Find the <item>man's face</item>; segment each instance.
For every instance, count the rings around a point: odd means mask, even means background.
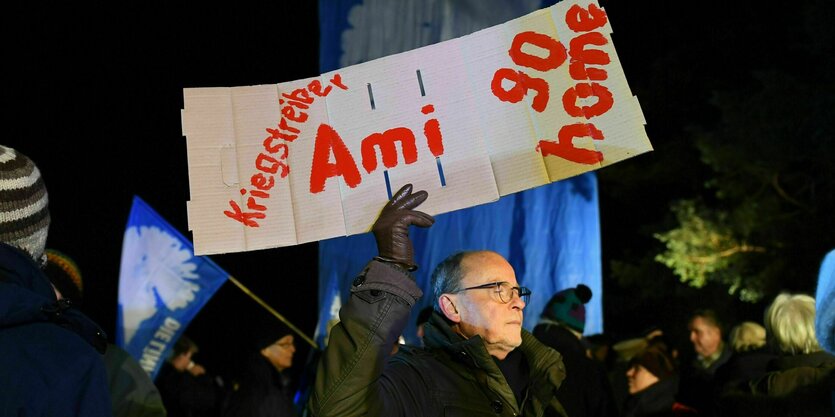
[[[280,371],[291,367],[293,356],[295,352],[294,339],[292,335],[286,335],[271,345],[261,350],[262,355],[269,360],[274,367]]]
[[[459,328],[462,334],[467,337],[478,335],[482,337],[490,353],[502,359],[522,342],[521,336],[524,302],[515,292],[511,301],[505,304],[501,302],[495,288],[488,289],[474,289],[454,294],[454,302],[460,316]],[[461,289],[493,282],[505,281],[514,287],[518,286],[513,268],[502,256],[492,252],[480,252],[466,256],[462,261],[463,275]]]
[[[180,354],[173,358],[171,361],[172,366],[176,369],[181,372],[185,371],[191,361],[194,352],[191,350]]]
[[[721,334],[719,328],[711,324],[701,316],[697,316],[689,322],[690,339],[697,354],[703,357],[711,356],[718,350],[721,339]]]

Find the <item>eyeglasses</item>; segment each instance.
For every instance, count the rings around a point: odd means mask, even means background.
[[[529,301],[531,291],[525,287],[514,287],[509,283],[505,281],[500,282],[495,282],[487,283],[482,285],[465,288],[452,292],[454,293],[458,293],[469,290],[478,289],[493,289],[496,294],[498,294],[501,303],[506,304],[512,302],[514,291],[526,305]]]

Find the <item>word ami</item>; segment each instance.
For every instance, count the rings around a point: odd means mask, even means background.
[[[228,201],[231,209],[222,212],[228,217],[250,227],[259,227],[257,219],[265,219],[267,207],[255,199],[266,199],[270,197],[269,191],[275,186],[275,177],[284,178],[290,173],[290,167],[287,162],[289,151],[288,142],[292,142],[297,139],[300,132],[299,124],[303,124],[308,120],[309,116],[306,111],[314,101],[316,97],[325,97],[329,95],[335,86],[343,90],[348,90],[339,73],[329,80],[331,85],[323,86],[320,80],[313,80],[304,88],[299,88],[289,93],[282,93],[279,102],[282,116],[276,128],[266,128],[267,137],[263,141],[264,150],[258,154],[254,162],[254,167],[258,172],[250,176],[250,184],[252,188],[241,188],[240,193],[244,196],[249,195],[246,206],[250,211],[245,211],[233,200]]]
[[[580,35],[570,40],[568,52],[562,43],[544,34],[531,31],[519,33],[515,36],[508,53],[515,64],[542,72],[551,71],[561,66],[570,55],[569,73],[572,79],[580,82],[566,90],[562,98],[563,107],[568,115],[588,119],[602,115],[614,106],[613,94],[604,86],[594,81],[606,80],[608,75],[605,69],[587,67],[587,65],[605,65],[610,63],[610,57],[606,52],[598,49],[585,49],[590,45],[602,46],[609,42],[602,33],[592,31],[603,26],[608,20],[603,10],[592,4],[587,10],[578,5],[570,7],[566,15],[566,22],[569,28]],[[530,106],[537,112],[544,112],[549,102],[549,85],[545,79],[530,76],[524,72],[508,68],[501,68],[495,72],[491,85],[492,93],[502,102],[519,103],[532,89],[536,93]],[[576,123],[563,126],[557,134],[558,141],[540,140],[537,149],[543,156],[554,155],[576,163],[593,164],[603,161],[603,153],[573,146],[573,138],[589,136],[594,140],[604,140],[603,132],[590,123]],[[521,49],[526,43],[547,51],[547,56],[542,57],[526,53]],[[598,98],[595,104],[588,106],[577,106],[577,100],[592,97]],[[514,83],[512,88],[506,90],[503,85],[504,80]]]
[[[359,185],[362,179],[354,158],[336,130],[327,124],[321,124],[316,134],[310,179],[310,192],[314,194],[324,191],[326,181],[332,177],[341,176],[347,186],[353,188]],[[417,161],[418,157],[415,134],[407,127],[394,127],[383,132],[370,134],[361,141],[362,166],[369,175],[378,168],[377,149],[379,149],[385,168],[392,168],[398,165],[398,159],[396,142],[400,142],[404,164],[411,164]],[[443,140],[438,119],[430,118],[424,123],[423,132],[430,152],[437,158],[444,154]],[[434,105],[428,104],[422,107],[421,111],[425,116],[434,112]],[[330,161],[332,154],[334,163]]]

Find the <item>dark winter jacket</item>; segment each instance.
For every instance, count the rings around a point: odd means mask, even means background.
[[[228,410],[224,415],[228,417],[292,417],[297,416],[293,408],[292,396],[285,378],[268,360],[261,355],[256,353],[250,357],[244,367],[245,374],[241,377],[240,388],[232,394]]]
[[[722,417],[830,417],[835,415],[835,357],[825,352],[782,357],[772,361],[769,367],[774,370],[759,379],[750,382],[748,392],[737,391],[720,397],[716,415]]]
[[[381,416],[391,417],[408,416],[524,416],[565,415],[555,393],[565,377],[565,372],[560,354],[537,341],[530,333],[522,330],[522,345],[514,351],[519,361],[514,386],[525,386],[521,393],[521,407],[497,362],[489,353],[480,337],[465,339],[455,333],[439,314],[435,313],[425,327],[425,348],[401,347],[393,357],[390,352],[407,323],[411,309],[422,294],[410,276],[398,268],[374,261],[354,281],[351,298],[340,310],[340,322],[332,329],[328,346],[320,362],[310,405],[313,415],[322,417]]]
[[[155,380],[169,417],[211,417],[220,415],[218,408],[222,405],[223,392],[211,376],[207,374],[195,376],[186,371],[178,371],[166,360]]]
[[[614,402],[610,384],[605,369],[598,363],[586,356],[585,348],[580,340],[569,330],[559,324],[551,323],[541,323],[534,328],[533,335],[544,344],[558,351],[562,356],[566,371],[566,378],[557,394],[558,398],[569,416],[583,416],[592,417],[615,416],[617,412]]]
[[[714,381],[716,372],[731,359],[732,352],[728,344],[724,344],[720,357],[707,368],[703,368],[699,362],[695,359],[691,361],[689,366],[683,368],[681,374],[679,393],[677,397],[678,401],[697,410],[703,416],[711,416],[715,415],[715,408],[717,389]]]
[[[768,372],[768,366],[771,361],[777,358],[777,354],[773,353],[767,348],[762,348],[750,351],[734,353],[728,361],[717,370],[714,376],[714,386],[717,391],[717,395],[722,395],[737,391],[747,391],[749,382],[760,378]]]
[[[785,356],[772,361],[768,368],[773,371],[751,385],[754,392],[777,397],[787,395],[802,387],[816,384],[827,379],[831,375],[835,374],[835,356],[824,351],[814,353]]]
[[[166,410],[159,392],[148,374],[130,354],[117,345],[109,344],[104,357],[105,364],[108,375],[114,417],[166,417]]]
[[[27,254],[4,244],[0,244],[0,388],[0,416],[112,416],[107,376],[102,355],[106,347],[106,338],[103,332],[95,323],[64,301],[58,302],[47,278]]]

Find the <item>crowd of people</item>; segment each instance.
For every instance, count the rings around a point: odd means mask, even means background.
[[[532,333],[521,327],[530,291],[519,284],[513,268],[502,255],[487,250],[454,253],[434,268],[431,279],[431,306],[418,314],[419,346],[401,345],[402,335],[413,308],[424,295],[410,274],[417,268],[409,235],[409,226],[430,227],[435,219],[415,209],[429,197],[425,191],[414,192],[409,184],[399,190],[383,208],[372,230],[380,252],[352,282],[351,295],[329,333],[326,348],[309,364],[311,376],[296,395],[286,371],[293,366],[295,349],[294,333],[274,322],[264,324],[254,336],[240,374],[230,381],[212,373],[195,360],[200,348],[187,336],[180,337],[156,379],[152,379],[127,352],[109,342],[103,330],[82,313],[83,283],[78,265],[66,254],[45,247],[50,216],[46,188],[36,165],[16,150],[0,145],[0,411],[5,415],[286,417],[306,415],[321,416],[625,416],[832,416],[835,398],[835,346],[820,343],[815,331],[815,299],[805,294],[779,294],[767,308],[762,323],[745,321],[727,330],[721,316],[709,309],[695,311],[683,325],[689,330],[691,346],[675,346],[661,328],[651,328],[636,338],[614,342],[604,334],[585,336],[585,305],[595,294],[584,284],[555,293],[539,315],[539,321]]]

